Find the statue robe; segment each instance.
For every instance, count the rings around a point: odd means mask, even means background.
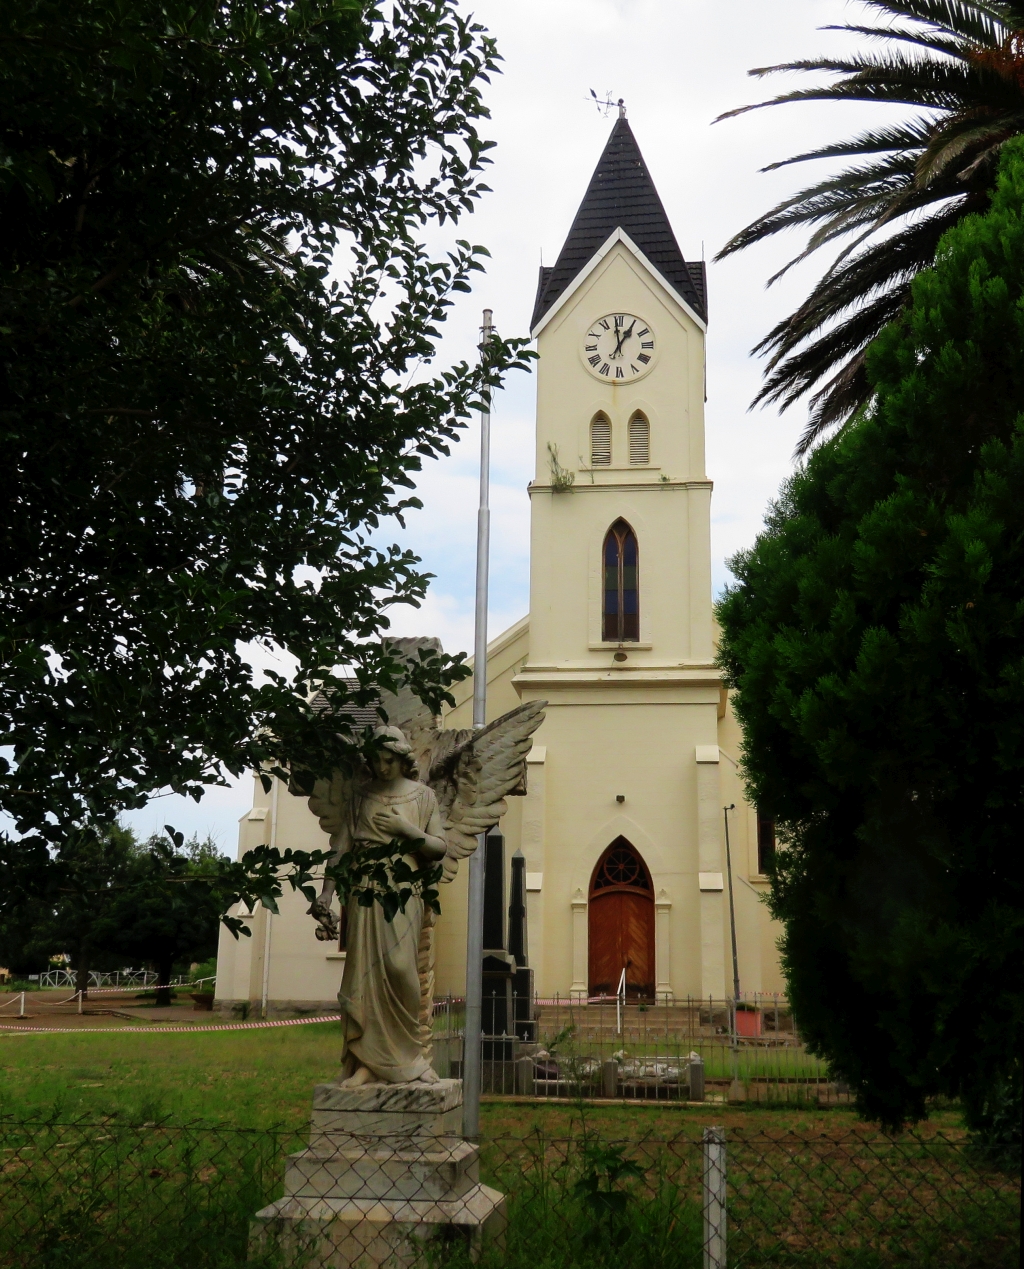
[[[391,921],[386,920],[380,903],[364,907],[351,897],[346,906],[346,959],[339,996],[343,1033],[342,1060],[351,1053],[381,1081],[395,1083],[417,1080],[431,1067],[423,1052],[420,1029],[421,988],[418,963],[419,945],[424,909],[423,900],[415,895]],[[361,842],[379,847],[387,841],[373,825],[371,817],[376,811],[393,807],[425,833],[445,840],[445,831],[433,790],[417,783],[412,790],[393,796],[365,793],[359,802],[351,835],[357,848]]]

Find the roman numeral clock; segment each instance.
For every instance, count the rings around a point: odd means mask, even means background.
[[[607,381],[620,382],[635,381],[651,368],[656,351],[655,336],[649,324],[632,313],[607,314],[589,326],[582,342],[581,349],[584,364],[594,377]]]

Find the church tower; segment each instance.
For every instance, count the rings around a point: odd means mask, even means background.
[[[627,120],[618,119],[556,264],[542,271],[532,326],[538,344],[537,473],[532,486],[531,663],[560,675],[632,678],[687,666],[707,668],[712,658],[709,514],[711,489],[704,470],[704,343],[706,324],[704,265],[685,262]]]
[[[548,700],[548,718],[537,739],[544,769],[544,858],[530,861],[530,808],[524,808],[523,836],[528,870],[543,868],[543,980],[549,961],[571,964],[573,993],[614,992],[625,969],[627,991],[648,996],[725,995],[727,987],[718,739],[721,676],[714,664],[710,562],[710,486],[704,464],[706,290],[704,265],[685,260],[629,124],[623,116],[615,124],[557,261],[541,271],[532,325],[538,348],[536,474],[530,487],[532,528],[529,651],[513,682],[522,700]],[[568,897],[572,921],[555,895]]]

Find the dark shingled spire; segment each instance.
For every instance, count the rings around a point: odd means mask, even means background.
[[[569,286],[617,227],[621,227],[648,259],[702,318],[706,320],[706,288],[704,264],[685,262],[655,187],[626,118],[617,119],[555,266],[541,269],[531,328],[535,326]]]

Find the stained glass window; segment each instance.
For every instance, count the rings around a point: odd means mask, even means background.
[[[651,883],[645,865],[630,842],[626,838],[619,836],[608,848],[596,868],[592,884],[592,890],[627,887],[645,890],[651,890]]]
[[[761,875],[769,873],[774,857],[776,846],[775,825],[773,820],[759,810],[757,814],[757,839],[758,871]]]
[[[605,539],[604,554],[603,641],[608,642],[639,641],[638,549],[636,537],[629,525],[621,518],[613,524]]]

